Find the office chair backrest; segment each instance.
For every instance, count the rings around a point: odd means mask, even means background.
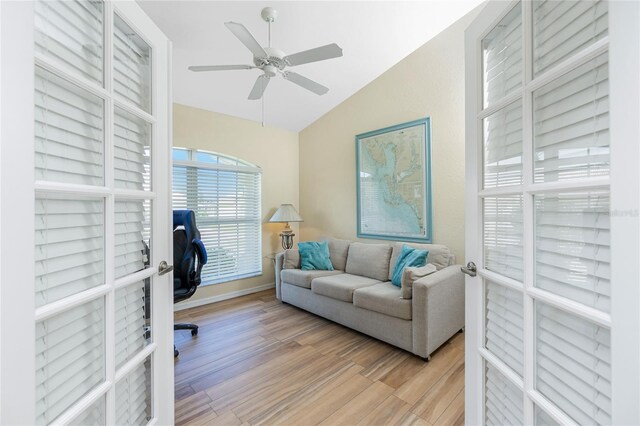
[[[174,266],[174,301],[179,301],[191,297],[201,281],[201,272],[203,267],[207,262],[207,255],[205,247],[200,238],[200,233],[196,226],[195,213],[191,210],[175,210],[173,214]]]

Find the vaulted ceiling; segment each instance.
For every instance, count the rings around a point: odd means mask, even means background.
[[[259,16],[262,8],[268,6],[276,8],[279,17],[272,25],[272,45],[288,54],[335,42],[342,47],[344,57],[297,66],[294,71],[331,88],[327,94],[318,96],[277,76],[272,79],[266,91],[264,103],[266,125],[297,131],[301,130],[342,102],[479,4],[481,0],[446,0],[442,1],[284,1],[263,2],[247,1],[140,1],[141,6],[173,42],[173,98],[175,102],[256,121],[261,121],[262,101],[250,101],[247,97],[260,71],[255,69],[249,70],[196,73],[187,70],[188,65],[233,64],[252,64],[252,55],[224,25],[228,20],[244,24],[264,47],[268,44],[268,24]],[[424,70],[426,80],[430,70]]]

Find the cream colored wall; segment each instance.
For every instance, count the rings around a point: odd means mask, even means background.
[[[299,208],[299,193],[298,176],[299,164],[298,133],[261,125],[255,122],[174,103],[173,120],[173,146],[207,150],[236,157],[252,163],[262,168],[262,217],[263,221],[262,244],[263,257],[281,250],[278,234],[284,225],[265,223],[282,203],[290,203]],[[233,292],[246,290],[261,285],[275,283],[274,270],[271,258],[263,258],[263,274],[257,277],[200,287],[189,302]],[[297,224],[291,224],[297,235]]]
[[[432,162],[434,242],[450,246],[460,263],[464,257],[464,31],[480,10],[476,9],[438,35],[300,133],[300,212],[305,220],[301,227],[301,240],[311,240],[326,235],[355,240],[357,231],[355,164],[355,135],[428,116],[432,119]]]

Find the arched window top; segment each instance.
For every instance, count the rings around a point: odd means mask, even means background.
[[[174,162],[188,161],[198,163],[204,165],[217,166],[215,165],[238,167],[254,169],[257,172],[261,172],[261,168],[258,166],[247,161],[234,157],[209,151],[177,147],[173,147],[173,158]]]

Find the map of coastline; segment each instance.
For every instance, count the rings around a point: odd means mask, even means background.
[[[421,125],[373,136],[360,140],[361,232],[367,234],[425,238],[426,232],[424,221],[425,215],[425,183],[423,166],[425,155],[425,125]]]

